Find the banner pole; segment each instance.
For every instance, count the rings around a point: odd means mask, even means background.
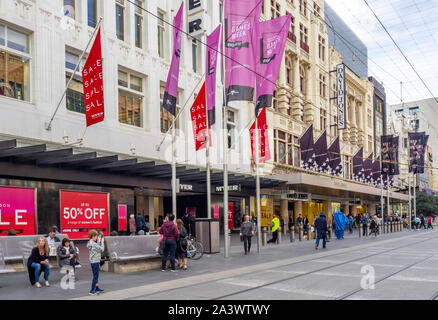
[[[209,122],[208,107],[206,103],[206,165],[207,173],[206,171],[207,178],[206,176],[207,190],[207,215],[208,219],[211,219],[211,177],[210,170],[211,172],[210,155],[210,149]]]
[[[414,216],[417,217],[416,198],[416,192],[417,182],[417,178],[416,173],[413,173],[413,204]]]
[[[389,174],[387,174],[387,214],[389,219],[390,215],[390,195],[389,184],[390,186],[389,178]]]
[[[256,199],[257,221],[257,250],[260,255],[261,252],[261,217],[260,194],[260,187],[259,164],[259,143],[258,116],[256,111],[255,130],[254,134],[255,144],[254,151],[256,170]]]
[[[383,179],[383,175],[380,175],[381,189],[381,210],[382,220],[384,223],[384,190]]]
[[[97,24],[94,30],[92,35],[89,40],[85,48],[82,52],[77,63],[73,72],[68,81],[64,91],[50,120],[47,124],[45,128],[48,131],[52,130],[51,129],[51,125],[56,115],[63,100],[66,95],[66,93],[73,78],[81,63],[83,58],[98,30],[103,19],[101,15]]]
[[[409,199],[409,230],[412,230],[411,224],[412,214],[412,205],[411,188],[411,174],[408,170],[408,185],[409,193],[408,191]]]
[[[225,1],[223,1],[222,12],[222,52],[223,92],[223,105],[224,103],[223,112],[223,129],[222,127],[223,135],[223,165],[224,187],[223,210],[224,234],[224,257],[225,259],[229,258],[230,240],[229,236],[228,221],[228,157],[228,144],[227,121],[227,107],[226,82],[226,62],[225,58],[226,48],[226,44],[225,23],[228,23],[225,19]]]
[[[172,213],[175,217],[176,220],[177,214],[177,190],[176,169],[176,156],[175,139],[176,133],[175,135],[176,113],[173,117],[172,124]],[[173,15],[174,10],[172,8],[171,13],[171,21],[173,21],[174,17],[174,13]]]

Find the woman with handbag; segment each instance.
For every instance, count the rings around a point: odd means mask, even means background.
[[[244,248],[245,254],[246,256],[249,252],[250,254],[251,244],[251,239],[254,234],[255,236],[255,226],[254,224],[251,220],[250,222],[250,218],[247,214],[245,217],[245,221],[242,223],[241,228],[240,237],[242,242],[243,240],[244,244]]]
[[[179,270],[180,269],[187,270],[187,238],[186,240],[187,235],[187,231],[182,220],[177,218],[176,222],[179,233],[179,238],[177,242],[177,246],[176,255],[178,259]],[[183,267],[183,263],[184,261],[184,265]]]
[[[164,243],[163,253],[162,260],[162,271],[166,271],[166,267],[167,257],[170,256],[171,272],[176,272],[175,265],[175,255],[177,247],[177,241],[179,237],[179,233],[177,227],[174,223],[175,216],[172,214],[168,214],[168,221],[163,224],[159,230],[159,233],[163,235],[163,239],[159,247],[163,246],[163,241]]]

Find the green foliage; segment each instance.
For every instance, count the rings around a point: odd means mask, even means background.
[[[417,205],[416,203],[417,210],[417,214],[422,214],[425,216],[431,216],[437,214],[438,214],[438,196],[434,195],[429,195],[425,193],[419,193],[417,196]]]

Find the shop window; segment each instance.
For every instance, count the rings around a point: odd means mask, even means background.
[[[135,26],[135,43],[136,47],[141,48],[143,48],[143,9],[142,11],[143,5],[143,0],[135,0],[135,22],[134,20]]]
[[[164,54],[165,46],[165,25],[164,21],[165,19],[165,15],[163,12],[159,11],[157,12],[158,20],[158,27],[157,25],[158,31],[158,53],[159,57],[164,58],[165,58],[165,52]]]
[[[75,15],[76,5],[75,0],[64,0],[64,15],[73,19],[75,19]]]
[[[138,127],[143,127],[143,101],[144,97],[143,90],[143,78],[134,75],[128,72],[123,71],[119,70],[118,73],[119,99],[119,122]]]
[[[293,87],[293,76],[294,78],[293,71],[293,65],[291,59],[288,57],[286,57],[285,59],[286,71],[287,83],[292,89]]]
[[[291,135],[279,130],[274,130],[274,160],[276,163],[285,164],[298,167],[300,166],[300,153],[299,138],[295,136]]]
[[[227,110],[227,126],[228,144],[228,148],[234,150],[236,147],[236,139],[235,135],[236,127],[236,122],[237,112],[233,110]]]
[[[161,82],[160,87],[160,106],[161,132],[163,133],[167,133],[171,127],[174,116],[166,110],[165,110],[163,106],[163,100],[165,88],[165,84]],[[178,93],[177,99],[176,114],[178,115],[181,109],[180,107],[180,103],[182,91],[179,88]],[[180,116],[176,121],[175,127],[176,129],[180,129]],[[176,132],[178,135],[178,130]]]
[[[85,114],[83,88],[82,69],[85,64],[86,60],[84,57],[81,63],[73,77],[66,92],[66,106],[67,110]],[[79,59],[79,55],[66,51],[65,55],[66,55],[65,65],[66,71],[66,86],[68,82],[75,69]]]
[[[97,9],[97,0],[87,0],[87,10],[88,26],[95,28],[97,24],[97,16],[98,18]]]
[[[0,95],[20,100],[30,101],[30,87],[29,83],[30,79],[30,69],[31,57],[29,53],[29,36],[25,34],[10,28],[4,25],[0,25]]]
[[[299,68],[300,74],[300,92],[303,94],[305,94],[306,90],[305,89],[305,74],[304,67],[300,66],[300,70]]]
[[[123,0],[116,0],[116,8],[115,12],[116,16],[116,35],[118,39],[123,41],[124,39],[124,17],[125,5],[125,1]]]

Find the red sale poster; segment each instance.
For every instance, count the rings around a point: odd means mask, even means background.
[[[118,231],[127,231],[127,205],[120,205],[119,203],[118,208]]]
[[[13,228],[17,235],[36,235],[36,190],[31,188],[0,187],[0,236],[6,236],[8,232],[8,229]]]
[[[229,230],[234,229],[234,207],[233,202],[229,202],[228,207],[228,226]]]
[[[67,234],[70,239],[88,239],[88,232],[93,229],[100,231],[106,236],[108,236],[109,204],[109,193],[67,191],[62,190],[60,192],[61,233]]]

